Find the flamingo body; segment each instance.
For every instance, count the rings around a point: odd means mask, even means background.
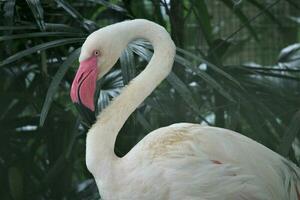
[[[73,101],[79,104],[92,112],[94,111],[93,98],[95,90],[96,78],[100,78],[108,72],[117,61],[122,51],[130,41],[140,38],[150,41],[153,45],[154,53],[149,63],[143,72],[133,79],[99,116],[87,134],[86,149],[86,163],[89,170],[94,176],[102,198],[106,200],[241,200],[299,200],[300,174],[299,168],[289,161],[262,145],[238,133],[225,129],[196,124],[182,123],[160,128],[150,133],[143,139],[127,154],[121,158],[117,157],[114,152],[115,141],[118,133],[129,116],[171,71],[175,54],[175,45],[166,30],[162,27],[152,22],[140,19],[118,23],[105,27],[93,33],[88,37],[83,45],[79,60],[80,66],[72,86],[71,96]]]
[[[298,200],[297,191],[299,188],[299,172],[297,167],[269,149],[258,143],[238,133],[225,129],[207,126],[202,126],[197,124],[181,123],[158,129],[150,133],[142,140],[124,157],[115,166],[114,174],[116,181],[111,185],[102,190],[101,196],[105,199],[134,199],[179,200],[183,199],[196,200],[267,200],[276,199],[280,200],[289,199]],[[101,181],[97,182],[101,189]]]

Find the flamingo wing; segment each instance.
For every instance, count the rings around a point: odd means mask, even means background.
[[[284,200],[288,199],[293,200],[299,200],[299,170],[295,165],[269,149],[258,143],[248,138],[230,130],[194,124],[181,123],[158,129],[149,134],[130,151],[126,159],[134,158],[134,162],[143,163],[147,163],[146,167],[151,166],[151,173],[156,170],[160,177],[156,181],[160,180],[167,185],[165,190],[171,191],[165,199],[218,200],[236,199],[237,200],[266,200],[273,199]]]

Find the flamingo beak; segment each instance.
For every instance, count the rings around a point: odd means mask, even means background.
[[[85,111],[84,113],[88,112],[89,114],[95,112],[94,94],[95,96],[97,78],[99,71],[97,65],[97,56],[93,56],[81,62],[78,70],[74,79],[71,87],[71,91],[70,95],[72,100],[75,105],[79,105],[76,107],[83,107]]]

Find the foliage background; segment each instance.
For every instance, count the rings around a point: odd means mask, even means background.
[[[0,39],[1,46],[0,59],[0,199],[6,200],[33,199],[99,199],[98,193],[91,175],[86,169],[84,160],[85,144],[85,135],[89,122],[88,118],[79,115],[69,97],[70,86],[78,65],[77,59],[80,52],[80,47],[87,35],[101,27],[120,21],[137,18],[147,18],[166,27],[178,47],[176,60],[173,71],[167,79],[138,109],[126,123],[118,137],[115,150],[118,155],[122,156],[150,131],[162,126],[184,121],[209,124],[234,130],[254,139],[295,162],[299,165],[299,142],[298,138],[300,113],[299,106],[300,38],[299,17],[300,3],[296,0],[238,0],[217,0],[213,1],[197,0],[106,0],[1,0]],[[151,57],[153,48],[146,41],[138,40],[129,44],[116,66],[100,83],[96,98],[99,113],[119,91],[122,86],[127,83],[141,71]]]

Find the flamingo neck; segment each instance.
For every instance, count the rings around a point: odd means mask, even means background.
[[[87,166],[97,164],[95,171],[103,170],[103,168],[111,168],[112,162],[119,159],[114,152],[114,146],[118,133],[128,118],[134,111],[144,100],[165,78],[170,72],[173,64],[175,52],[175,46],[167,31],[162,27],[152,22],[144,20],[135,20],[126,23],[126,26],[121,26],[125,24],[120,24],[121,32],[126,37],[125,42],[127,44],[133,40],[138,39],[145,39],[152,43],[154,49],[154,53],[150,61],[144,70],[128,84],[128,86],[124,87],[120,95],[114,99],[111,103],[97,118],[97,120],[87,135]],[[95,159],[99,160],[99,162],[90,161]]]

